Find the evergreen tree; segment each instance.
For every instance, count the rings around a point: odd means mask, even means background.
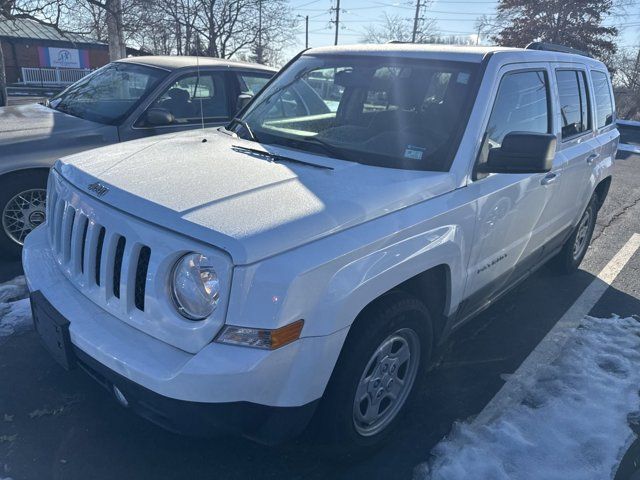
[[[498,6],[498,18],[503,27],[494,39],[499,45],[518,47],[523,47],[533,41],[540,41],[560,44],[584,51],[600,59],[607,60],[617,50],[614,40],[618,33],[616,27],[603,26],[603,20],[612,12],[615,0],[500,0]]]

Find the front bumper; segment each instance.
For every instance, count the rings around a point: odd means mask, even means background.
[[[129,408],[139,415],[155,424],[175,433],[197,436],[207,436],[222,432],[242,436],[266,445],[274,445],[282,443],[299,436],[312,418],[319,400],[297,407],[272,407],[246,402],[206,403],[175,400],[158,394],[133,382],[102,365],[78,348],[74,348],[76,363],[108,391],[113,395],[115,387],[123,394]]]
[[[173,430],[181,430],[174,425],[177,417],[189,419],[194,408],[202,412],[229,408],[245,412],[236,416],[251,419],[262,416],[268,407],[302,412],[293,415],[304,419],[323,393],[347,333],[346,329],[325,337],[307,337],[274,351],[268,351],[214,343],[210,343],[196,354],[186,352],[152,337],[116,318],[90,301],[65,278],[50,250],[44,227],[39,227],[27,237],[23,251],[23,265],[29,289],[41,292],[53,309],[70,322],[69,329],[70,341],[85,365],[110,382],[120,384],[134,396],[153,397],[154,402],[142,401],[146,404],[160,405],[159,410],[171,421],[165,422],[155,421]],[[168,403],[181,406],[176,410],[186,414],[168,415],[164,406]],[[200,420],[205,427],[218,423],[218,419]],[[250,405],[248,413],[237,405]],[[223,416],[234,417],[222,412]]]

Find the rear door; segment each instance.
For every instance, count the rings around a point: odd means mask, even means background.
[[[583,213],[590,196],[589,180],[594,164],[601,155],[601,147],[593,130],[592,100],[586,67],[579,64],[562,64],[555,66],[552,79],[555,84],[554,97],[556,116],[556,134],[558,138],[557,158],[564,165],[562,186],[553,200],[551,207],[559,217],[564,232],[568,234]]]

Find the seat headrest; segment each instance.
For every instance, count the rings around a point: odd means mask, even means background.
[[[169,97],[173,100],[185,102],[188,102],[190,99],[190,95],[188,91],[180,88],[171,88],[167,93]]]

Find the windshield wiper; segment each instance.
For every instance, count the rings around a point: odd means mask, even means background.
[[[334,170],[334,168],[330,166],[319,164],[277,154],[257,149],[233,145],[232,148],[238,152],[261,157],[265,157],[274,162],[280,161],[284,161],[288,162],[301,164],[318,168],[323,169]]]
[[[234,117],[229,124],[229,126],[235,123],[239,124],[240,125],[245,128],[245,129],[248,133],[250,137],[250,140],[257,142],[258,142],[258,140],[256,136],[247,122],[238,117]],[[237,136],[237,132],[233,132],[236,133]]]
[[[343,150],[326,141],[317,138],[317,135],[312,137],[304,137],[304,139],[298,140],[295,140],[303,144],[308,143],[320,146],[327,153],[336,158],[344,160],[350,161],[345,154]]]

